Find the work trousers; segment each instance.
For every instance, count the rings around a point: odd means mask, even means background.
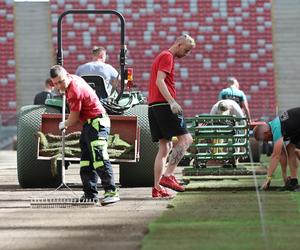
[[[98,177],[100,177],[102,185],[105,191],[115,191],[116,187],[115,186],[114,177],[111,164],[109,158],[107,150],[107,143],[108,135],[110,131],[110,125],[109,116],[103,117],[97,117],[93,119],[89,119],[86,123],[84,123],[80,139],[81,154],[80,169],[80,174],[83,186],[83,190],[86,198],[97,198],[98,193],[97,188]]]

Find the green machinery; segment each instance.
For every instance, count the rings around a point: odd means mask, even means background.
[[[137,92],[128,92],[128,82],[130,73],[129,69],[125,69],[126,63],[125,26],[125,20],[120,12],[113,10],[93,10],[69,10],[61,14],[58,19],[57,26],[57,53],[56,60],[57,64],[63,65],[63,53],[62,32],[63,20],[68,15],[84,15],[87,19],[89,14],[102,15],[114,15],[119,18],[120,26],[120,54],[119,58],[120,66],[121,86],[118,86],[119,93],[115,100],[109,101],[102,99],[98,90],[99,85],[91,79],[86,79],[87,83],[93,84],[102,104],[106,109],[110,116],[111,122],[111,134],[118,134],[127,142],[134,146],[134,157],[131,159],[110,159],[120,165],[119,178],[120,184],[124,187],[132,187],[153,186],[153,164],[158,148],[157,144],[152,143],[148,120],[148,106],[143,103],[143,97]],[[17,149],[17,165],[19,185],[23,188],[34,188],[57,187],[61,182],[61,178],[62,166],[61,161],[57,161],[57,172],[55,176],[51,170],[51,161],[50,157],[45,157],[40,154],[37,132],[50,133],[57,135],[62,134],[58,129],[58,124],[61,119],[61,110],[62,104],[61,100],[53,100],[43,105],[28,105],[21,108],[18,114]],[[77,126],[73,126],[73,130],[69,129],[68,133],[79,131],[81,130],[81,123]],[[71,158],[67,161],[77,162],[80,158]]]
[[[201,173],[212,174],[218,165],[218,174],[220,174],[220,169],[224,169],[223,173],[235,171],[243,172],[244,168],[237,168],[237,164],[238,160],[249,158],[250,153],[249,151],[250,145],[249,138],[250,126],[248,118],[239,118],[231,116],[215,115],[199,115],[195,117],[186,119],[188,129],[194,138],[194,142],[190,147],[187,157],[191,160],[193,166],[193,170],[187,168],[184,171],[184,175],[201,175]],[[195,174],[191,174],[192,171]]]

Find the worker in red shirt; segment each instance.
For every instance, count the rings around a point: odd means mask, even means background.
[[[97,202],[99,201],[97,187],[98,176],[99,176],[105,192],[104,197],[101,201],[102,206],[103,205],[116,202],[120,200],[118,191],[115,185],[112,168],[107,150],[107,140],[110,129],[110,120],[104,108],[101,104],[98,97],[93,89],[81,78],[75,75],[70,75],[61,65],[54,65],[50,70],[50,76],[55,88],[66,95],[66,99],[69,106],[70,112],[68,119],[64,122],[60,122],[59,129],[62,130],[74,125],[80,120],[83,124],[80,140],[81,155],[80,166],[80,174],[83,185],[84,194],[81,200],[93,200]]]
[[[182,58],[189,54],[191,50],[195,47],[195,41],[189,35],[185,34],[178,37],[173,45],[167,50],[162,51],[155,59],[152,65],[149,90],[148,104],[149,102],[148,114],[151,133],[153,142],[159,142],[159,149],[154,162],[154,186],[152,189],[152,197],[157,198],[170,197],[171,195],[163,186],[179,192],[184,192],[184,187],[179,184],[174,175],[175,169],[182,158],[193,141],[192,136],[188,133],[182,112],[181,106],[175,101],[176,95],[174,76],[174,63],[175,58]],[[177,143],[173,148],[172,137],[177,137]],[[166,166],[165,172],[162,170]],[[166,165],[168,157],[168,164]]]

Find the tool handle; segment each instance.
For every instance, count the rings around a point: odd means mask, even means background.
[[[62,166],[61,174],[61,178],[62,184],[65,184],[65,133],[66,129],[64,128],[62,131],[62,149],[61,153],[62,157],[62,161],[61,168]],[[62,95],[62,121],[64,124],[66,117],[66,97],[64,92]]]

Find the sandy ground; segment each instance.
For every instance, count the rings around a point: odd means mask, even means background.
[[[151,197],[151,188],[121,188],[120,191],[121,202],[111,205],[105,206],[82,208],[30,208],[30,203],[31,197],[43,197],[48,195],[53,189],[21,189],[18,184],[17,175],[16,151],[0,151],[0,250],[33,249],[53,249],[57,250],[62,249],[67,250],[86,249],[84,250],[95,249],[120,249],[124,250],[128,249],[132,250],[140,248],[140,243],[147,231],[147,227],[148,223],[158,217],[166,208],[169,200],[153,200]],[[78,167],[74,166],[66,172],[66,183],[80,183],[78,171]],[[83,193],[77,188],[73,190],[79,196]],[[116,180],[118,180],[118,167],[114,167],[116,176]]]

